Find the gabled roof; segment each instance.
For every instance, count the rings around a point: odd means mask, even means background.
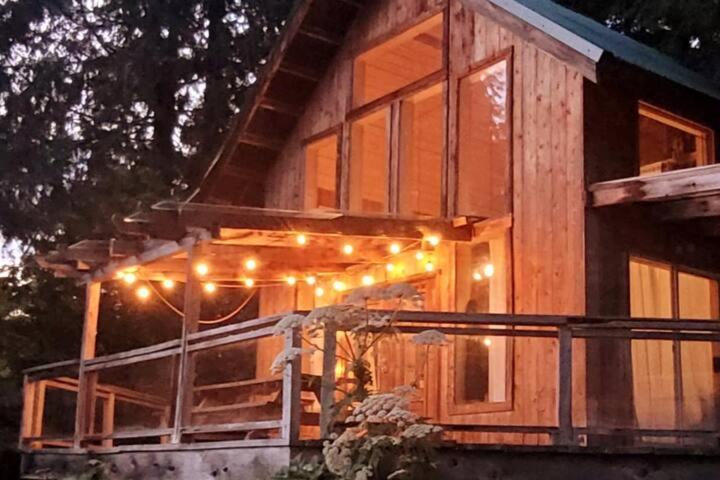
[[[355,18],[371,0],[298,0],[281,36],[254,88],[248,92],[245,103],[217,154],[210,162],[189,200],[261,206],[264,176],[282,149],[316,87],[342,44],[343,38]],[[720,88],[704,77],[684,67],[669,57],[597,22],[548,0],[459,0],[468,8],[497,21],[530,42],[546,39],[552,42],[538,48],[553,48],[561,60],[581,59],[580,71],[592,81],[596,81],[595,70],[602,60],[611,57],[720,101]]]
[[[654,49],[589,18],[566,8],[550,0],[487,0],[542,31],[598,63],[603,54],[610,54],[627,63],[714,98],[720,100],[720,87],[705,77],[681,65],[670,57]]]

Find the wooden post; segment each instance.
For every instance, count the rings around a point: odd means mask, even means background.
[[[573,432],[572,403],[572,333],[569,327],[560,327],[558,331],[558,363],[559,367],[558,374],[558,432],[555,442],[558,445],[571,445],[575,443],[575,438]]]
[[[109,435],[113,433],[114,429],[115,399],[115,393],[110,393],[106,399],[104,399],[102,406],[103,410],[102,435]],[[113,438],[107,438],[102,440],[102,446],[109,448],[113,447]]]
[[[283,374],[282,399],[282,425],[281,430],[282,438],[287,441],[289,445],[295,444],[299,438],[301,415],[301,392],[302,384],[301,357],[299,356],[286,365]],[[292,348],[301,348],[301,339],[299,329],[294,328],[285,332],[285,338],[284,347],[286,352]]]
[[[25,375],[23,381],[23,404],[21,425],[18,446],[19,450],[24,447],[24,439],[32,436],[32,426],[35,396],[34,391],[36,384]]]
[[[101,282],[89,282],[86,286],[85,312],[79,369],[79,382],[76,406],[75,429],[74,433],[73,448],[82,448],[82,440],[93,420],[89,415],[94,398],[95,386],[97,382],[97,372],[85,372],[85,362],[95,357],[97,329],[101,290]]]
[[[320,420],[320,438],[328,438],[331,432],[334,414],[335,393],[336,383],[335,369],[336,363],[336,331],[334,327],[327,325],[324,331],[323,346],[323,354],[322,373],[320,403],[321,403]]]
[[[200,246],[189,247],[186,269],[186,280],[184,296],[183,323],[181,338],[181,349],[179,363],[175,413],[174,418],[173,433],[171,437],[171,443],[180,443],[182,435],[182,427],[188,424],[191,420],[193,397],[194,373],[194,363],[188,350],[188,335],[198,331],[199,320],[202,300],[201,283],[194,272],[193,265],[200,255]]]

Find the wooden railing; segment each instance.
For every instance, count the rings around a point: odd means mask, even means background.
[[[20,441],[22,448],[72,447],[74,436],[80,438],[82,447],[97,449],[117,447],[131,443],[152,444],[220,442],[224,445],[291,445],[303,439],[322,438],[330,432],[332,421],[331,407],[336,400],[336,341],[343,336],[325,331],[321,369],[313,375],[300,357],[287,364],[281,375],[273,375],[259,364],[263,349],[271,350],[270,359],[282,347],[301,347],[300,331],[286,332],[285,337],[272,337],[274,326],[283,314],[190,334],[184,349],[180,339],[85,361],[84,370],[90,377],[87,392],[80,392],[77,379],[78,362],[65,362],[26,370],[23,424]],[[552,411],[543,422],[509,413],[533,408],[509,391],[509,410],[499,413],[487,412],[477,415],[430,415],[429,421],[443,425],[448,441],[503,443],[502,436],[515,435],[516,441],[564,446],[582,446],[594,438],[622,438],[622,445],[645,443],[651,438],[661,438],[666,445],[718,446],[720,436],[717,421],[688,428],[681,423],[670,428],[647,428],[632,422],[623,424],[604,417],[593,418],[589,406],[593,402],[633,401],[608,390],[606,398],[589,398],[585,387],[588,377],[602,372],[577,373],[588,365],[584,349],[593,342],[620,342],[627,347],[631,342],[668,341],[675,347],[689,343],[713,344],[714,357],[707,360],[718,365],[720,338],[720,321],[673,321],[661,319],[620,319],[554,316],[471,314],[428,312],[400,312],[393,327],[404,338],[432,328],[445,334],[452,344],[458,337],[506,338],[515,343],[510,365],[510,389],[521,389],[527,397],[545,395],[548,390]],[[85,432],[48,431],[48,391],[55,389],[87,397]],[[532,384],[521,373],[526,362],[545,361],[546,385]],[[192,374],[184,392],[178,389],[178,368],[184,351]],[[672,379],[677,408],[683,409],[683,377],[676,374]],[[170,372],[167,378],[150,378],[140,382],[141,372]],[[256,363],[247,371],[239,371],[241,354]],[[544,356],[524,357],[523,353],[534,346],[539,344]],[[445,386],[455,381],[446,368],[439,371]],[[715,418],[719,418],[717,403],[713,404]],[[713,391],[717,402],[719,382]],[[221,360],[236,355],[234,362]],[[146,365],[165,365],[152,370]],[[153,418],[153,425],[140,418]],[[143,417],[137,410],[150,411]],[[65,406],[66,415],[73,406]]]

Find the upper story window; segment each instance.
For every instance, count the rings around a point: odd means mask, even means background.
[[[350,194],[349,207],[351,211],[375,213],[383,213],[388,211],[389,199],[389,147],[388,143],[389,133],[390,108],[384,108],[352,123],[351,130],[349,190]]]
[[[648,175],[705,165],[713,163],[713,131],[708,128],[645,103],[641,102],[639,106],[639,175]]]
[[[501,216],[510,212],[510,116],[509,59],[503,59],[492,64],[481,67],[460,80],[458,108],[458,167],[457,214],[462,215],[471,215],[489,218]]]
[[[438,14],[426,20],[385,42],[363,53],[355,59],[353,67],[353,106],[360,106],[377,99],[425,77],[441,69],[443,65],[443,14]]]
[[[338,208],[337,179],[338,145],[338,134],[331,134],[306,145],[306,184],[305,209],[327,208],[334,209]]]

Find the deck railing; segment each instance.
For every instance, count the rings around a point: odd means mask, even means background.
[[[431,312],[400,312],[394,322],[395,334],[391,344],[378,343],[371,355],[378,389],[414,379],[422,398],[412,404],[428,421],[443,425],[446,440],[465,443],[538,444],[579,447],[603,440],[613,446],[641,445],[718,448],[720,438],[717,370],[720,354],[720,322],[516,315],[468,314]],[[26,370],[23,424],[20,442],[23,448],[81,447],[99,449],[135,444],[172,448],[178,443],[214,442],[218,445],[288,445],[326,435],[331,427],[331,407],[337,399],[336,381],[349,381],[339,369],[335,352],[345,333],[324,334],[322,359],[299,358],[287,364],[282,374],[270,374],[269,365],[280,348],[302,346],[300,331],[273,337],[273,328],[282,314],[190,334],[184,347],[178,340],[84,361],[87,391],[79,391],[78,362],[65,362]],[[481,389],[481,395],[498,397],[455,406],[454,384],[474,377],[461,375],[455,361],[460,340],[479,338],[489,343],[504,339],[502,354],[489,361],[508,358],[502,367],[507,380],[495,378],[500,395]],[[446,334],[449,345],[416,347],[409,337],[430,328]],[[603,375],[616,376],[613,367],[618,366],[631,376],[620,392],[617,383],[607,382],[607,392],[589,385],[603,385]],[[71,422],[79,394],[89,399],[82,413],[85,422]],[[189,376],[182,382],[179,376],[182,355],[186,355]],[[606,366],[598,363],[604,352],[625,353],[625,358],[608,357]],[[387,369],[387,358],[394,358],[397,364]]]

